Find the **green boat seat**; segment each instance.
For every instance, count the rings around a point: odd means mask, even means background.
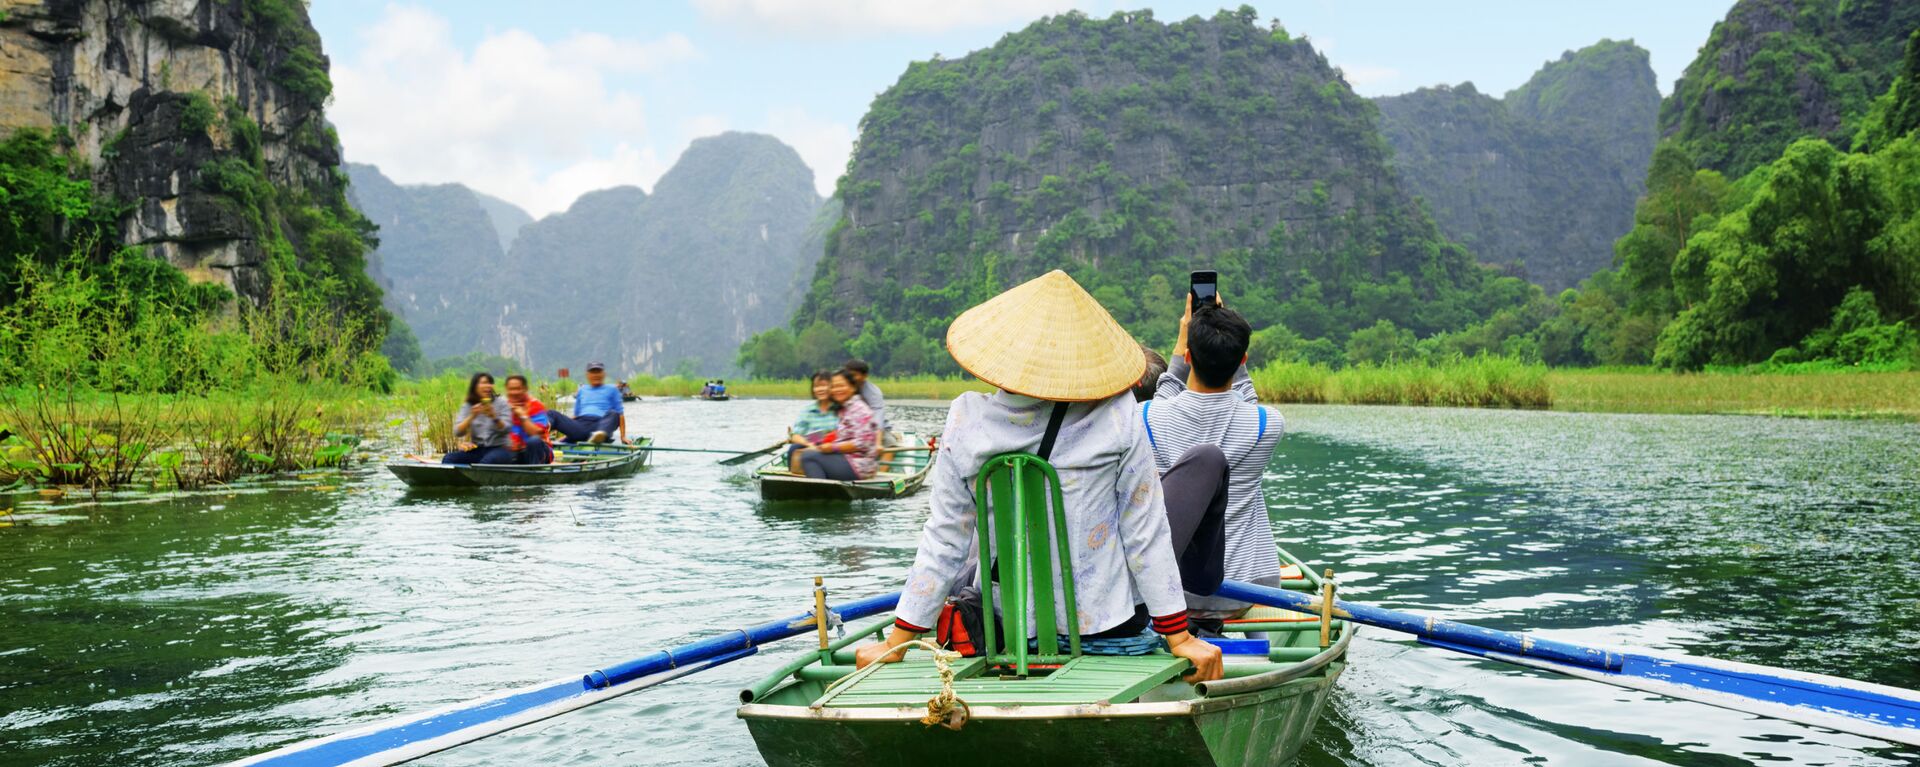
[[[954,693],[971,705],[1075,705],[1131,702],[1147,691],[1176,678],[1191,668],[1186,660],[1168,653],[1139,656],[1078,656],[1041,677],[988,676],[986,658],[966,658],[956,663]],[[935,663],[920,653],[824,695],[814,704],[841,707],[922,707],[941,690]]]
[[[998,582],[1002,610],[996,610],[995,589],[983,589],[982,657],[962,659],[955,666],[954,693],[971,705],[1019,704],[1023,705],[1124,703],[1185,673],[1191,667],[1185,659],[1163,652],[1138,656],[1093,656],[1082,653],[1076,610],[1065,610],[1066,625],[1061,627],[1054,610],[1056,575],[1061,603],[1076,605],[1063,496],[1057,474],[1046,461],[1026,453],[1006,453],[987,460],[979,475],[977,498],[979,550],[995,554],[981,559],[978,583]],[[884,667],[821,696],[815,706],[878,707],[921,706],[941,691],[937,667],[929,657],[910,654],[908,659]],[[1024,638],[1037,637],[1032,649]]]

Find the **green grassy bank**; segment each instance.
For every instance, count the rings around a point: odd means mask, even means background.
[[[1920,420],[1920,371],[1832,369],[1789,371],[1712,370],[1698,373],[1676,373],[1650,368],[1554,368],[1497,357],[1477,357],[1437,363],[1404,363],[1333,368],[1306,363],[1276,363],[1254,372],[1253,379],[1262,400],[1279,403],[1376,404],[1454,407],[1483,407],[1683,414],[1728,414]],[[876,380],[891,400],[946,400],[964,391],[987,391],[992,388],[978,381],[952,377],[918,376]],[[798,380],[735,380],[727,385],[737,397],[808,397],[809,383]],[[643,396],[692,396],[703,381],[670,377],[629,379],[630,384]]]

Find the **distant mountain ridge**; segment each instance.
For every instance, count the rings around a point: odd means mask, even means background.
[[[1564,289],[1613,262],[1612,242],[1631,228],[1634,202],[1645,189],[1645,176],[1657,138],[1656,125],[1660,96],[1647,52],[1631,42],[1603,41],[1549,62],[1526,83],[1499,100],[1480,92],[1470,84],[1433,87],[1373,100],[1380,110],[1382,132],[1395,151],[1394,162],[1409,189],[1424,199],[1443,232],[1472,251],[1481,262],[1511,268],[1551,291]]]
[[[797,301],[834,219],[822,219],[823,204],[812,186],[812,173],[794,150],[769,135],[731,133],[696,140],[656,185],[653,194],[629,185],[584,194],[565,210],[536,221],[512,204],[455,184],[397,186],[369,165],[349,165],[354,201],[380,228],[377,258],[387,284],[390,307],[410,322],[428,358],[459,357],[474,352],[503,355],[545,371],[603,360],[621,373],[666,374],[687,366],[702,374],[731,371],[735,347],[750,334],[780,324]]]
[[[379,246],[374,253],[383,282],[387,307],[407,320],[427,359],[464,355],[476,351],[504,354],[500,318],[506,302],[498,276],[506,263],[500,232],[516,229],[518,220],[531,218],[510,204],[476,193],[461,184],[397,185],[370,164],[347,163],[349,200],[378,227]],[[488,208],[507,214],[510,229]]]

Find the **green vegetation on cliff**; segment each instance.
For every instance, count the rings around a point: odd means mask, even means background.
[[[1540,329],[1547,360],[1557,364],[1656,364],[1690,371],[1710,365],[1771,364],[1918,365],[1920,353],[1913,326],[1920,318],[1920,137],[1920,108],[1912,83],[1920,80],[1920,32],[1909,32],[1907,54],[1878,79],[1889,83],[1883,96],[1837,117],[1855,128],[1854,152],[1843,151],[1820,137],[1802,138],[1735,181],[1714,169],[1697,169],[1683,139],[1663,140],[1650,170],[1647,194],[1636,211],[1634,229],[1617,244],[1618,269],[1594,275],[1578,292],[1561,296],[1561,312]],[[1764,135],[1725,144],[1749,154],[1772,142]],[[1747,18],[1770,4],[1751,0],[1736,7],[1730,18]],[[1702,58],[1720,54],[1709,45]]]
[[[1146,12],[1120,13],[1099,21],[1074,12],[1046,19],[960,59],[917,62],[872,104],[837,195],[846,206],[786,339],[803,348],[810,333],[829,347],[834,340],[892,373],[947,370],[939,343],[950,320],[966,307],[1052,268],[1066,269],[1143,341],[1170,343],[1188,270],[1213,267],[1229,277],[1225,291],[1257,327],[1283,325],[1303,338],[1343,343],[1351,332],[1386,321],[1421,338],[1466,328],[1539,295],[1531,284],[1481,268],[1465,250],[1447,241],[1398,184],[1370,102],[1355,95],[1320,53],[1276,27],[1257,25],[1251,8],[1168,24]],[[760,350],[748,348],[742,358],[751,365]]]
[[[1713,31],[1660,110],[1660,130],[1700,166],[1737,178],[1778,158],[1790,143],[1805,137],[1823,138],[1845,150],[1873,98],[1885,92],[1893,80],[1907,35],[1920,25],[1920,4],[1905,0],[1740,0]]]

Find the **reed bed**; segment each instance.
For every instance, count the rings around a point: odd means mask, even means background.
[[[345,464],[381,405],[373,396],[342,388],[300,384],[278,384],[204,396],[97,394],[75,388],[16,390],[0,393],[0,424],[9,433],[0,443],[0,482],[84,488],[93,491],[139,485],[192,489],[227,483],[246,475],[299,471]]]
[[[1483,356],[1457,359],[1435,364],[1413,362],[1355,366],[1338,370],[1310,363],[1275,363],[1251,374],[1257,391],[1263,401],[1282,403],[1323,403],[1506,408],[1545,408],[1554,405],[1553,395],[1546,383],[1547,368],[1502,357]]]
[[[1547,374],[1557,409],[1593,411],[1695,414],[1718,413],[1837,418],[1887,418],[1920,421],[1920,371],[1731,372],[1675,373],[1645,368],[1588,369],[1562,369]]]

